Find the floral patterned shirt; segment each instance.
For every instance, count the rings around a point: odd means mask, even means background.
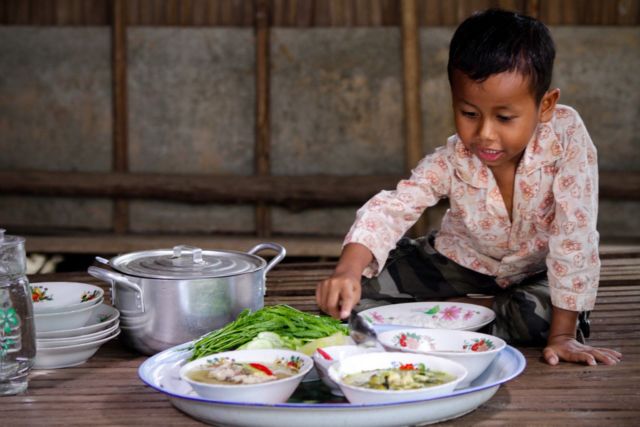
[[[508,287],[535,273],[547,270],[552,304],[557,307],[575,311],[591,310],[594,306],[599,279],[600,263],[598,251],[599,234],[596,229],[598,202],[598,175],[596,150],[578,113],[570,107],[558,105],[551,120],[539,125],[516,170],[512,215],[510,219],[498,186],[489,168],[467,150],[457,135],[450,137],[445,145],[423,159],[412,172],[410,178],[399,182],[395,191],[381,191],[358,210],[356,220],[345,239],[344,244],[356,242],[365,245],[375,257],[363,274],[370,277],[380,272],[390,252],[402,236],[417,220],[425,209],[436,204],[439,199],[447,197],[450,204],[435,240],[435,250],[457,263],[482,274],[494,276],[501,287]]]

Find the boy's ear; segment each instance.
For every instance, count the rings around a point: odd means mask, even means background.
[[[560,89],[556,88],[546,92],[542,99],[540,103],[540,121],[545,122],[549,121],[553,117],[553,112],[558,101],[560,96]]]

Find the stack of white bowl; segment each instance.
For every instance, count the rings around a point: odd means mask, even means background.
[[[33,369],[50,369],[74,366],[84,363],[95,354],[101,345],[114,338],[120,333],[119,324],[119,311],[103,303],[104,292],[100,287],[84,283],[70,282],[42,282],[31,284],[36,333],[36,356]]]

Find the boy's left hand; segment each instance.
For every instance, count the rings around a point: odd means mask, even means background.
[[[571,336],[562,335],[556,337],[550,338],[547,344],[543,351],[543,356],[546,362],[551,365],[556,365],[561,360],[578,363],[583,362],[589,365],[597,365],[597,362],[608,365],[614,365],[620,361],[622,354],[612,349],[592,347],[581,343]]]

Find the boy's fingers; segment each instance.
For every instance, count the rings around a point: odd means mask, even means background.
[[[338,304],[341,292],[341,286],[328,286],[327,293],[325,299],[326,308],[326,312],[333,317],[339,319],[340,312]]]
[[[324,298],[325,290],[325,283],[323,280],[316,288],[316,301],[319,307],[322,311],[325,311],[325,296]]]
[[[354,303],[354,292],[352,286],[346,286],[343,291],[341,296],[340,307],[340,318],[344,319],[348,317],[353,309]]]
[[[557,365],[559,361],[559,358],[555,351],[550,348],[545,348],[543,351],[543,356],[546,362],[551,365]]]
[[[570,352],[566,357],[565,355],[565,360],[572,362],[583,362],[589,365],[593,366],[597,365],[596,357],[590,353],[582,351],[584,352]]]
[[[604,348],[598,348],[596,349],[604,353],[605,353],[610,357],[617,359],[619,362],[622,358],[622,354],[619,352],[612,349]]]
[[[618,363],[619,359],[612,353],[606,349],[594,348],[592,353],[597,361],[603,363],[607,365],[613,365]]]

